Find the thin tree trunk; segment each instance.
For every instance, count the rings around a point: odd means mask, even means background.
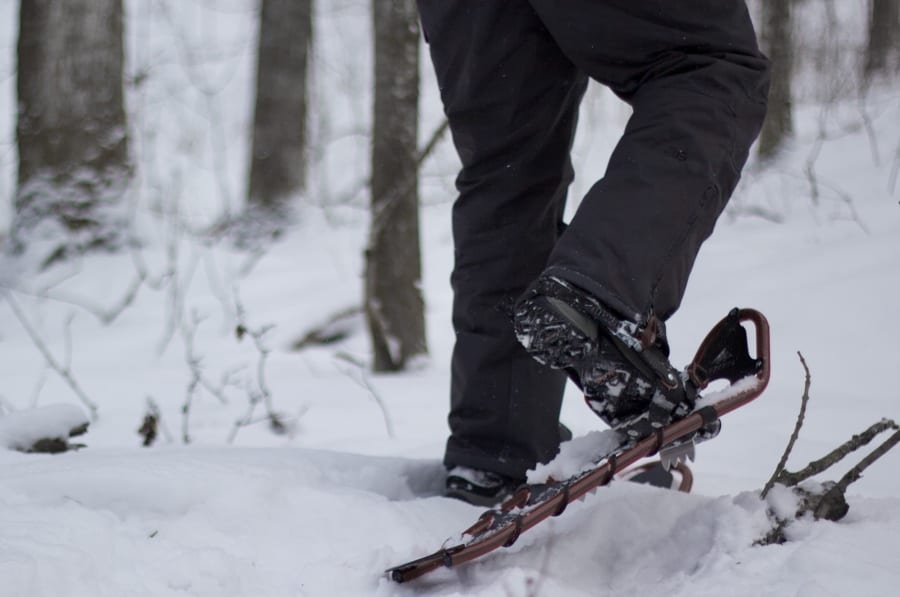
[[[16,132],[19,160],[13,235],[14,248],[20,252],[39,245],[44,264],[93,248],[113,249],[121,244],[125,218],[122,196],[131,174],[123,85],[123,0],[21,0],[17,78],[18,107]]]
[[[870,0],[869,9],[868,43],[866,49],[864,71],[867,79],[877,73],[887,71],[892,55],[900,46],[900,0]]]
[[[793,68],[792,13],[793,0],[766,0],[761,3],[762,17],[760,40],[762,48],[772,62],[772,74],[768,105],[768,112],[759,137],[758,151],[761,159],[767,160],[775,156],[793,131],[791,77]]]
[[[312,0],[262,0],[257,60],[256,98],[248,193],[248,205],[252,211],[279,219],[289,215],[291,199],[304,190],[306,179],[307,131],[307,79],[309,56],[313,32],[312,25]]]
[[[398,0],[391,2],[373,1],[375,40],[375,85],[371,183],[372,215],[369,243],[366,253],[366,286],[365,309],[374,348],[374,370],[379,371],[402,370],[411,357],[426,353],[424,306],[420,287],[421,269],[418,212],[417,147],[419,77],[418,72],[419,33],[415,0]]]

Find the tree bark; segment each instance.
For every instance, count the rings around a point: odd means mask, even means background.
[[[870,0],[869,13],[868,40],[866,50],[864,71],[867,79],[877,73],[889,70],[890,59],[900,46],[900,0]]]
[[[420,285],[421,273],[418,208],[418,153],[417,149],[419,66],[419,33],[415,0],[399,0],[392,2],[373,1],[375,54],[374,77],[375,83],[372,151],[371,216],[369,243],[366,252],[365,310],[373,344],[374,357],[373,366],[376,371],[403,370],[412,357],[426,353],[424,306]]]
[[[14,249],[21,251],[40,244],[44,264],[94,248],[114,249],[121,244],[125,218],[122,197],[131,174],[123,85],[123,0],[22,0],[20,10],[17,80],[18,105],[16,130],[19,161],[13,232]]]
[[[792,34],[792,24],[793,0],[767,0],[761,3],[762,17],[760,31],[760,42],[763,50],[772,61],[772,71],[767,114],[758,140],[758,152],[761,159],[768,160],[776,155],[786,140],[793,132],[791,80],[794,56]]]
[[[290,200],[304,191],[306,180],[307,132],[307,85],[309,56],[313,33],[312,18],[312,0],[262,0],[257,57],[256,92],[248,196],[248,207],[262,216],[272,216],[276,221],[290,215]]]

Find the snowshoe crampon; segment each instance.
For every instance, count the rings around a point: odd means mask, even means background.
[[[764,315],[753,309],[734,309],[709,332],[685,373],[698,390],[703,390],[713,381],[724,380],[729,383],[724,389],[701,395],[693,412],[639,441],[629,443],[607,453],[597,455],[596,465],[567,479],[536,485],[524,485],[498,507],[484,512],[474,524],[463,532],[459,543],[439,550],[435,553],[386,570],[388,577],[398,583],[409,581],[441,567],[454,567],[482,556],[498,548],[511,546],[521,534],[549,517],[561,515],[570,502],[582,498],[589,492],[612,481],[616,475],[643,458],[692,441],[695,436],[715,425],[721,416],[752,401],[765,390],[770,376],[769,327]],[[741,323],[751,323],[755,329],[755,356],[751,356],[746,329]]]

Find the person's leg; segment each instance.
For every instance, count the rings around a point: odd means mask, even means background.
[[[457,337],[452,360],[450,430],[445,456],[446,466],[466,466],[520,479],[535,463],[551,459],[559,448],[558,419],[565,379],[563,374],[540,366],[517,344],[510,320],[511,303],[543,269],[559,234],[566,192],[573,175],[569,157],[580,101],[588,80],[563,54],[527,2],[473,2],[469,0],[419,0],[419,9],[453,139],[463,166],[456,183],[460,194],[453,207],[455,263],[451,281],[454,293],[453,322]]]
[[[530,0],[567,57],[585,73],[608,86],[633,107],[634,113],[611,157],[606,174],[587,194],[568,228],[554,248],[547,268],[516,303],[515,328],[518,338],[537,361],[572,372],[590,407],[606,422],[634,441],[687,414],[693,408],[697,390],[669,362],[663,322],[678,308],[696,255],[733,191],[765,113],[769,62],[759,53],[750,19],[742,0],[631,1]],[[710,437],[719,431],[715,424],[703,432]]]
[[[768,61],[759,51],[744,0],[685,0],[681,1],[585,0],[533,0],[531,2],[567,57],[588,75],[611,88],[633,107],[634,113],[609,162],[605,176],[587,194],[567,230],[553,251],[547,271],[588,291],[628,320],[643,322],[653,312],[664,321],[679,307],[693,263],[703,241],[708,237],[733,190],[765,114],[768,83]]]

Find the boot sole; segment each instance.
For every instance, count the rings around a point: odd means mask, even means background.
[[[539,362],[554,369],[562,369],[571,368],[584,361],[596,352],[598,331],[597,324],[562,301],[548,296],[537,296],[520,307],[515,314],[515,327],[516,335],[530,356]]]

